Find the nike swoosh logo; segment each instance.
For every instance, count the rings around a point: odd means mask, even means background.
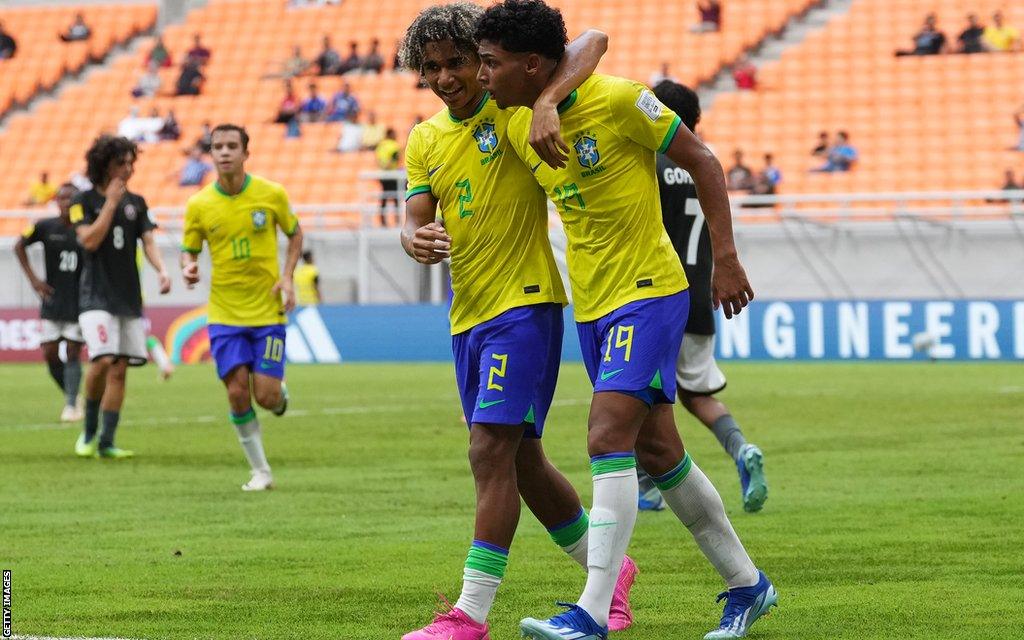
[[[531,172],[533,173],[537,172],[536,171],[540,166],[543,162],[542,160],[541,162],[539,162],[535,165],[531,167]]]
[[[617,525],[617,521],[609,522],[595,522],[591,521],[589,526],[592,528],[600,528]]]
[[[442,165],[438,165],[438,166],[428,171],[428,177],[430,177],[434,175],[438,170],[444,166],[443,162]]]
[[[274,365],[265,361],[261,361],[259,365],[260,369],[270,369],[274,367]]]
[[[485,409],[490,407],[504,402],[506,400],[503,399],[487,402],[481,400],[478,406],[481,409]]]
[[[601,372],[600,377],[601,381],[605,381],[613,377],[622,372],[625,368],[622,368],[611,371]]]

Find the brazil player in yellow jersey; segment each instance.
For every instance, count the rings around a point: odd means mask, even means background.
[[[456,3],[425,9],[408,29],[401,52],[405,66],[419,73],[446,107],[412,130],[406,152],[408,175],[407,214],[402,235],[403,248],[417,261],[431,265],[450,255],[452,282],[451,330],[457,382],[470,437],[470,460],[477,491],[475,533],[464,568],[462,593],[456,604],[423,628],[406,634],[403,640],[484,640],[489,637],[486,619],[507,566],[509,549],[520,515],[520,495],[557,544],[585,568],[589,522],[574,488],[546,458],[540,439],[557,378],[563,331],[562,308],[567,300],[548,240],[546,199],[529,170],[508,147],[506,128],[512,112],[500,110],[475,78],[479,65],[473,31],[483,10],[470,3]],[[555,104],[592,72],[605,48],[605,35],[591,31],[570,47],[564,64],[553,72],[548,89],[538,99],[538,141],[544,151],[557,135]],[[630,561],[621,573],[614,625],[621,629],[629,625],[628,592],[635,572]]]
[[[594,486],[587,582],[580,599],[565,612],[546,620],[527,618],[520,625],[524,636],[538,640],[594,640],[607,638],[608,612],[617,575],[635,523],[637,508],[636,458],[653,475],[669,505],[727,584],[726,604],[720,625],[705,638],[742,638],[752,623],[777,601],[773,585],[753,564],[731,526],[718,493],[685,451],[674,423],[675,368],[688,308],[687,282],[680,261],[663,227],[655,171],[656,153],[661,151],[694,177],[714,246],[714,299],[724,305],[727,318],[741,311],[753,294],[736,254],[722,168],[705,146],[643,85],[621,78],[593,75],[560,104],[561,135],[573,148],[566,167],[547,166],[528,144],[530,110],[521,107],[507,126],[510,147],[526,162],[561,214],[568,239],[567,253],[578,331],[586,367],[594,388],[587,434]],[[562,14],[538,0],[508,0],[487,9],[476,31],[481,59],[480,78],[500,107],[531,106],[563,56],[566,38]]]
[[[218,375],[227,389],[230,415],[252,471],[251,479],[241,489],[259,492],[273,487],[271,470],[264,451],[260,426],[251,401],[279,416],[285,413],[289,397],[283,382],[284,373],[286,313],[295,307],[293,275],[302,247],[303,234],[283,186],[245,172],[249,138],[244,128],[226,123],[212,129],[212,155],[218,174],[217,180],[191,197],[187,204],[181,256],[182,275],[190,289],[201,280],[197,258],[205,241],[210,249],[212,266],[208,319],[211,348]],[[279,272],[277,229],[289,237],[283,274]]]

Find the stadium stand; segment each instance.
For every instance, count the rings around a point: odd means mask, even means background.
[[[17,54],[10,60],[0,60],[0,116],[14,106],[25,103],[39,92],[49,90],[66,75],[77,73],[91,60],[100,60],[110,52],[113,47],[153,27],[157,16],[157,5],[89,5],[80,9],[69,6],[39,6],[0,8],[0,21],[17,42]],[[65,30],[80,11],[93,32],[87,41],[61,43],[57,35]]]
[[[953,49],[969,13],[976,13],[985,25],[994,11],[1002,8],[1010,25],[1024,25],[1024,5],[991,0],[855,0],[849,13],[837,17],[824,29],[810,34],[803,43],[785,51],[780,60],[764,64],[759,71],[760,90],[720,94],[703,119],[701,132],[721,157],[729,158],[734,148],[743,148],[748,158],[759,159],[764,152],[772,152],[784,175],[779,193],[840,193],[996,189],[1004,168],[1019,166],[1020,155],[1009,150],[1019,136],[1012,115],[1024,99],[1024,54],[1016,53],[893,57],[896,50],[906,48],[928,12],[934,12]],[[860,157],[853,170],[845,173],[810,173],[823,159],[810,156],[820,130],[833,134],[839,130],[848,131]]]
[[[162,114],[173,108],[183,132],[182,141],[145,145],[132,186],[155,205],[180,206],[194,189],[178,187],[168,176],[181,164],[183,145],[197,137],[203,121],[231,121],[245,124],[252,134],[252,170],[285,183],[296,203],[349,203],[361,200],[358,172],[375,168],[372,152],[333,153],[340,130],[340,124],[304,124],[300,138],[284,138],[284,126],[272,124],[283,91],[280,78],[268,77],[298,44],[308,58],[317,54],[322,34],[331,34],[335,47],[344,52],[352,40],[365,52],[373,38],[379,38],[389,59],[395,42],[418,11],[432,3],[428,0],[394,0],[384,12],[376,2],[352,1],[339,6],[288,9],[284,0],[217,0],[189,14],[185,23],[168,27],[163,37],[175,60],[175,68],[160,70],[165,91],[174,84],[178,65],[197,32],[214,55],[204,71],[207,81],[199,97],[174,97],[167,95],[135,100],[130,95],[152,42],[143,38],[133,55],[123,56],[29,114],[17,114],[0,138],[0,146],[22,150],[17,166],[0,177],[0,208],[12,208],[30,181],[44,169],[59,177],[81,169],[82,153],[96,133],[114,130],[134,103],[144,115],[155,107]],[[597,3],[558,1],[573,34],[593,25],[608,31],[614,44],[600,69],[644,80],[667,59],[674,75],[689,83],[712,77],[718,69],[811,4],[810,0],[785,0],[769,3],[753,0],[735,0],[724,7],[722,32],[702,34],[689,33],[699,16],[690,3],[639,3],[625,0],[608,0]],[[415,88],[415,75],[388,71],[383,74],[317,78],[321,92],[328,97],[344,82],[350,82],[365,111],[376,111],[381,122],[397,128],[401,142],[417,116],[428,116],[437,110],[437,99],[427,91]],[[677,30],[652,29],[650,25],[667,22],[678,25]],[[298,95],[304,96],[304,79],[296,79]]]

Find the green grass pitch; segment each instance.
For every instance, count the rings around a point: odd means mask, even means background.
[[[225,396],[210,366],[184,367],[169,384],[157,383],[153,367],[131,371],[119,445],[136,450],[138,458],[124,462],[76,459],[71,452],[77,431],[55,424],[60,399],[41,364],[0,366],[0,567],[13,570],[13,617],[15,634],[163,639],[394,639],[430,620],[437,590],[455,600],[472,531],[473,490],[450,364],[290,366],[291,411],[283,420],[260,414],[279,489],[261,495],[240,492],[248,470],[226,414]],[[761,514],[742,513],[735,470],[709,433],[677,409],[677,418],[690,451],[721,492],[734,524],[752,556],[777,584],[781,606],[754,626],[751,637],[765,640],[842,638],[1003,639],[1024,635],[1024,368],[1019,364],[779,364],[726,364],[731,386],[723,395],[751,441],[764,448],[771,496]],[[624,640],[698,639],[718,622],[720,581],[671,512],[640,514],[630,551],[642,569],[633,596],[636,626],[615,636]],[[519,618],[554,613],[554,600],[576,598],[584,577],[525,510],[491,620],[493,640],[517,639]],[[565,364],[545,440],[548,453],[573,482],[589,507],[591,489],[584,437],[589,388],[580,364]]]

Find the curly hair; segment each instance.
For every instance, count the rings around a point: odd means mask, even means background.
[[[686,127],[693,132],[701,117],[701,109],[698,96],[691,88],[669,80],[663,80],[654,87],[654,95],[667,107],[677,114]]]
[[[124,137],[105,134],[97,138],[87,152],[85,157],[87,165],[87,176],[92,183],[97,186],[105,185],[108,181],[108,169],[111,161],[118,159],[130,154],[135,159],[138,155],[138,147],[135,143]]]
[[[423,10],[408,28],[399,50],[399,59],[402,66],[416,72],[420,72],[423,64],[425,48],[428,43],[448,40],[452,41],[457,50],[477,56],[478,43],[473,33],[483,12],[480,7],[469,2],[455,2],[445,5],[436,5]]]
[[[487,9],[476,28],[475,36],[478,41],[487,40],[495,42],[508,51],[518,53],[536,53],[553,60],[560,60],[564,54],[568,38],[563,18],[559,10],[549,6],[540,0],[506,0]]]

